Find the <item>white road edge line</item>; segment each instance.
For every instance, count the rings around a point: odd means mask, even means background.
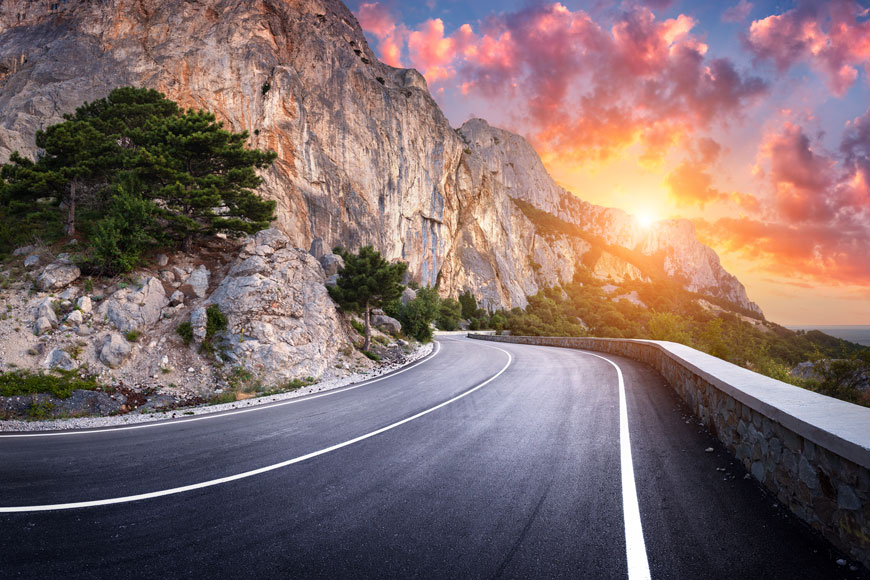
[[[153,422],[127,426],[67,431],[32,433],[0,433],[0,441],[7,438],[49,437],[92,434],[113,432],[169,426],[177,426],[192,422],[228,417],[239,414],[265,410],[333,395],[363,387],[390,378],[408,371],[434,358],[440,351],[441,347],[440,342],[434,340],[436,347],[435,352],[421,360],[401,370],[348,387],[340,387],[318,395],[306,396],[275,403],[269,403],[253,407],[210,414],[190,418],[164,419],[158,419]]]
[[[467,396],[488,384],[504,373],[512,363],[513,357],[508,351],[495,347],[489,347],[499,350],[508,356],[508,361],[500,371],[491,377],[468,390],[448,400],[428,409],[389,425],[368,433],[314,452],[268,466],[234,475],[208,481],[159,491],[129,496],[98,500],[58,504],[26,506],[0,507],[0,513],[14,513],[48,511],[64,510],[100,506],[130,502],[182,493],[214,486],[251,477],[292,465],[343,448],[393,429],[435,411]]]
[[[614,362],[602,356],[584,351],[578,352],[604,360],[613,366],[617,372],[619,392],[620,440],[620,456],[624,522],[628,571],[628,579],[633,580],[650,580],[651,577],[643,533],[632,460],[628,421],[628,417],[624,381],[620,367]]]

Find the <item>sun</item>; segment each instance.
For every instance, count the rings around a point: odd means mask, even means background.
[[[650,212],[646,211],[641,211],[636,213],[634,217],[640,227],[644,229],[648,229],[654,225],[657,220],[656,216]]]

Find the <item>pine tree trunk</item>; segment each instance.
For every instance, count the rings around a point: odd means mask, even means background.
[[[67,217],[65,227],[65,232],[67,236],[75,236],[75,222],[76,200],[76,195],[77,179],[73,178],[70,182],[70,189],[69,193]]]
[[[186,235],[182,243],[183,252],[188,254],[192,253],[193,247],[193,235]]]
[[[370,309],[367,301],[365,308],[365,338],[363,348],[364,351],[368,351],[370,347],[370,337],[371,333],[370,328]]]

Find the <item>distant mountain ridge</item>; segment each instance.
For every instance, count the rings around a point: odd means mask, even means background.
[[[183,105],[211,110],[235,130],[249,130],[253,146],[275,150],[279,160],[265,173],[261,194],[278,201],[278,226],[298,248],[373,245],[391,259],[408,261],[410,277],[422,284],[438,284],[442,294],[455,295],[469,288],[486,307],[525,306],[527,297],[542,288],[572,279],[577,267],[589,267],[598,277],[651,279],[660,272],[691,290],[733,303],[740,308],[761,314],[738,279],[724,270],[715,251],[697,241],[692,224],[685,220],[664,221],[645,231],[624,211],[587,204],[554,183],[532,147],[521,137],[474,118],[455,131],[429,93],[425,80],[417,71],[389,67],[376,59],[352,13],[339,0],[265,0],[255,3],[238,0],[114,0],[58,3],[5,0],[0,7],[0,161],[14,150],[34,154],[33,134],[84,102],[105,96],[114,86],[135,85],[157,88]],[[547,231],[533,218],[535,209],[576,227],[578,234]]]

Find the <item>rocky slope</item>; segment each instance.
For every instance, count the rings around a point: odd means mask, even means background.
[[[585,203],[553,184],[534,151],[523,139],[474,119],[455,132],[428,92],[424,78],[416,71],[391,68],[377,61],[354,17],[339,0],[202,0],[195,2],[152,0],[105,0],[101,2],[6,0],[0,5],[0,161],[14,149],[33,154],[33,132],[60,119],[83,101],[102,97],[113,87],[132,84],[157,88],[184,105],[210,109],[236,130],[249,130],[252,145],[277,151],[279,158],[265,176],[262,194],[278,201],[278,226],[297,248],[373,245],[390,258],[408,261],[410,276],[421,284],[436,284],[446,296],[471,288],[485,306],[522,306],[540,287],[570,279],[583,261],[602,278],[649,277],[642,266],[649,262],[690,289],[728,300],[745,309],[760,312],[738,280],[723,270],[715,253],[698,242],[689,222],[665,222],[644,233],[626,213]],[[522,200],[573,225],[584,235],[555,235],[538,226],[512,200]],[[609,244],[655,260],[628,260],[624,252],[606,251]]]

